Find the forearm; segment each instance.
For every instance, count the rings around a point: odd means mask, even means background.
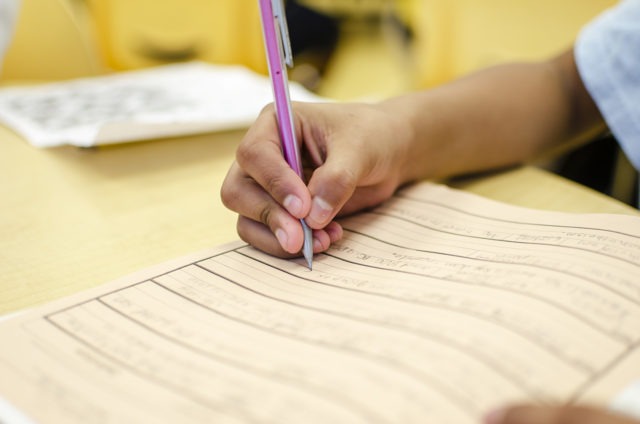
[[[405,120],[412,129],[405,180],[424,178],[437,178],[500,167],[522,162],[594,128],[602,126],[602,119],[579,79],[571,52],[547,62],[503,65],[488,69],[437,88],[392,99],[382,103],[381,107]]]

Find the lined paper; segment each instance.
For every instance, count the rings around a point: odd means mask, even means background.
[[[477,423],[484,413],[506,402],[523,401],[539,403],[577,402],[595,385],[608,388],[607,403],[623,387],[613,378],[617,366],[640,351],[640,217],[566,214],[513,207],[434,184],[422,183],[404,190],[379,208],[343,220],[345,239],[314,260],[314,271],[308,271],[301,260],[279,260],[238,242],[163,265],[46,306],[0,324],[0,395],[36,422],[214,422],[219,423],[288,422],[395,423],[400,422]],[[640,378],[640,361],[626,383]]]

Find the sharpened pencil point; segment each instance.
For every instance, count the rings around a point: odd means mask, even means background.
[[[307,264],[308,267],[311,272],[312,268],[312,258],[308,257],[310,258],[306,258]]]
[[[307,264],[309,270],[312,270],[313,252],[313,233],[310,227],[302,220],[300,221],[303,227],[304,239],[302,252]]]

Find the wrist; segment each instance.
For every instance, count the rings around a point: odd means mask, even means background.
[[[398,163],[399,179],[400,185],[413,181],[437,177],[441,172],[437,167],[443,163],[437,158],[441,157],[445,146],[441,145],[445,139],[442,129],[438,123],[437,112],[430,105],[430,97],[427,92],[422,92],[389,99],[382,102],[378,105],[390,118],[394,124],[394,132],[398,135],[395,141],[399,156]]]

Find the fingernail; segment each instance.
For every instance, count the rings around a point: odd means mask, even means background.
[[[323,249],[322,243],[318,239],[314,238],[313,242],[313,246],[314,252],[321,252]]]
[[[324,223],[328,220],[331,215],[333,210],[331,206],[325,200],[318,196],[315,196],[313,200],[310,214],[309,218],[317,223]]]
[[[278,240],[283,249],[287,251],[288,237],[285,231],[281,229],[277,229],[275,232],[276,237]]]
[[[504,408],[500,408],[489,412],[489,413],[485,415],[484,419],[484,423],[487,424],[501,424],[503,421],[505,414],[506,410]]]
[[[302,208],[303,204],[300,198],[294,195],[287,195],[283,201],[283,205],[293,216],[300,217],[302,214]]]

